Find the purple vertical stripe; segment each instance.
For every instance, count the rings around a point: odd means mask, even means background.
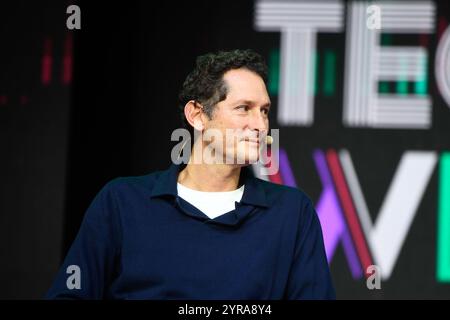
[[[316,150],[313,155],[314,160],[323,186],[323,190],[318,202],[317,209],[320,222],[322,227],[325,247],[328,261],[330,262],[333,256],[339,240],[342,240],[345,254],[354,280],[361,278],[363,273],[362,268],[357,256],[355,247],[353,243],[347,226],[344,217],[332,180],[331,175],[327,166],[324,153],[320,150]]]
[[[296,183],[288,158],[286,151],[280,147],[279,152],[279,161],[282,180],[283,184],[289,186],[293,187],[297,187]]]

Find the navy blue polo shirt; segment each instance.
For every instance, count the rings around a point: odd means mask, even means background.
[[[184,166],[173,164],[166,170],[135,177],[121,177],[108,182],[97,195],[87,210],[79,231],[46,297],[51,298],[108,299],[334,299],[335,295],[325,254],[320,224],[311,200],[299,189],[276,184],[255,178],[248,166],[241,170],[240,184],[246,183],[241,201],[236,203],[236,209],[212,219],[183,199],[177,196],[177,177]]]

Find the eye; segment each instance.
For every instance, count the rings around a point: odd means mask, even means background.
[[[269,108],[262,108],[262,112],[266,115],[270,114],[269,113]]]
[[[241,105],[235,108],[236,109],[243,111],[247,111],[249,110],[249,106],[247,105]]]

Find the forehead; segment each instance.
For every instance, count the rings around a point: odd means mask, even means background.
[[[226,101],[241,100],[245,99],[260,104],[258,103],[264,104],[270,102],[270,100],[264,82],[260,76],[254,72],[246,69],[240,68],[242,69],[235,69],[227,71],[224,75],[224,80],[227,84],[228,88],[228,92],[227,96]]]

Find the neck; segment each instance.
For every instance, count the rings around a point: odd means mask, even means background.
[[[177,182],[189,188],[200,191],[213,192],[233,191],[238,188],[241,170],[240,166],[225,164],[207,164],[203,162],[197,163],[193,163],[194,154],[192,154],[186,167],[179,173]]]

